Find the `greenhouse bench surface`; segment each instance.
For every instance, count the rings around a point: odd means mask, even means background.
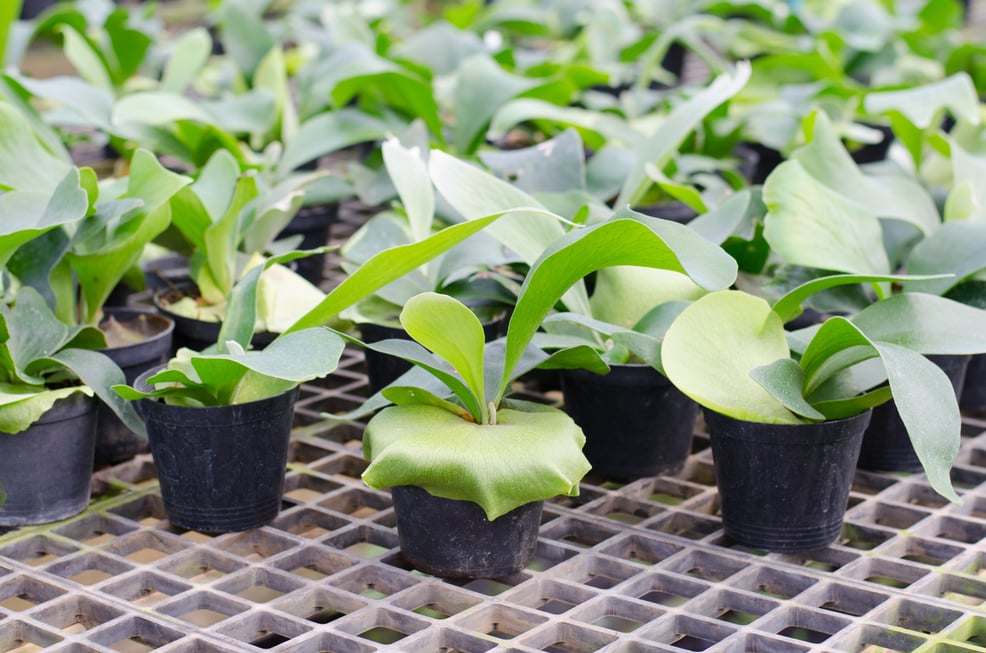
[[[360,453],[360,423],[328,423],[320,413],[352,410],[366,397],[361,353],[349,350],[337,372],[320,384],[302,386],[281,515],[267,528],[212,537],[167,523],[149,454],[97,474],[95,499],[86,513],[52,525],[21,528],[0,537],[0,651],[217,651],[259,650],[350,653],[377,651],[494,651],[615,652],[688,651],[783,652],[816,651],[963,653],[986,651],[986,424],[968,417],[953,478],[965,503],[949,505],[930,489],[923,475],[857,473],[841,540],[825,549],[802,555],[765,554],[732,545],[721,532],[710,448],[701,427],[693,440],[693,452],[681,472],[623,484],[589,476],[577,498],[560,498],[546,504],[536,557],[526,569],[512,577],[468,582],[441,580],[412,571],[401,558],[389,493],[368,489],[358,478],[365,465]],[[530,398],[558,402],[559,393],[538,394],[524,387]]]

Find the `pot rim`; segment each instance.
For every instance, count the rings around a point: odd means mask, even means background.
[[[111,315],[123,315],[147,318],[149,320],[162,321],[161,329],[138,342],[129,344],[105,348],[103,351],[110,352],[120,352],[132,348],[144,346],[152,342],[170,337],[175,331],[175,321],[167,315],[155,310],[129,307],[105,307],[104,312],[104,318]],[[101,320],[99,328],[103,326]]]
[[[293,394],[291,404],[295,402],[300,391],[300,383],[292,388],[276,395],[242,403],[218,406],[181,406],[166,404],[162,399],[141,398],[137,403],[143,413],[150,406],[154,406],[184,414],[206,415],[209,411],[219,413],[232,411],[248,415],[254,412],[269,413],[266,405],[278,400],[284,399]],[[146,380],[167,367],[167,363],[152,367],[137,377],[133,384],[134,388],[141,391],[147,391],[151,389]]]
[[[849,439],[863,432],[869,423],[873,409],[870,408],[854,416],[833,420],[787,424],[760,422],[732,417],[708,408],[703,407],[703,414],[711,438],[727,438],[743,440],[753,444],[768,444],[786,446],[796,446],[809,443],[818,444]],[[735,426],[724,431],[721,426]]]

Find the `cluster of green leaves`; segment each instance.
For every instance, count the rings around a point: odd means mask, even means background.
[[[43,415],[58,400],[80,392],[91,396],[94,392],[116,412],[132,430],[144,434],[144,427],[133,408],[111,390],[112,385],[124,382],[123,372],[98,350],[106,346],[105,338],[99,329],[88,326],[69,326],[58,320],[43,298],[31,288],[22,288],[14,305],[0,304],[0,432],[17,433],[26,429]]]
[[[300,208],[304,195],[304,185],[314,177],[294,177],[273,188],[266,188],[263,181],[253,174],[242,174],[233,156],[223,149],[215,153],[194,181],[177,192],[171,200],[172,216],[171,224],[190,244],[190,275],[197,287],[200,299],[187,297],[170,305],[168,310],[199,319],[221,321],[227,309],[226,302],[231,291],[247,270],[262,262],[277,236]],[[258,323],[261,330],[281,331],[322,298],[324,294],[299,276],[282,267],[273,267],[264,279],[277,284],[275,304],[262,303]]]
[[[603,374],[608,368],[593,348],[580,343],[549,355],[531,344],[542,322],[560,300],[585,304],[583,277],[597,270],[617,265],[644,266],[687,275],[709,291],[728,287],[735,280],[736,264],[725,252],[686,227],[626,211],[600,223],[557,234],[565,222],[519,190],[445,154],[432,153],[431,179],[453,205],[482,213],[497,205],[501,210],[486,217],[477,216],[458,227],[497,220],[487,228],[493,236],[531,254],[541,246],[520,289],[505,338],[486,344],[480,320],[463,304],[450,296],[429,292],[419,294],[406,303],[399,320],[414,341],[388,340],[365,346],[409,360],[439,382],[403,385],[401,381],[383,391],[383,399],[397,404],[382,411],[369,422],[364,437],[364,451],[371,463],[363,478],[375,488],[410,483],[443,497],[472,501],[482,506],[491,520],[523,504],[559,494],[574,494],[588,466],[580,450],[584,439],[579,429],[560,411],[508,401],[512,380],[535,367],[584,367]],[[483,452],[482,456],[462,454],[465,450]]]
[[[334,369],[344,340],[322,327],[376,295],[415,340],[372,344],[423,369],[366,404],[365,411],[392,402],[367,428],[368,482],[377,486],[412,482],[440,495],[477,501],[491,518],[526,500],[575,491],[585,468],[578,429],[559,412],[509,404],[511,381],[530,368],[579,366],[605,373],[608,363],[637,359],[660,369],[702,405],[748,420],[792,422],[838,419],[899,395],[901,414],[935,488],[955,499],[946,475],[958,438],[956,401],[921,354],[981,352],[979,312],[928,294],[891,295],[892,283],[938,294],[956,290],[986,270],[979,221],[986,219],[986,198],[978,181],[986,168],[975,72],[950,55],[958,17],[955,0],[932,0],[902,16],[868,0],[745,3],[676,3],[563,1],[458,3],[422,29],[398,0],[311,9],[303,3],[272,21],[263,1],[225,0],[214,14],[226,55],[215,56],[206,30],[189,30],[172,42],[152,43],[123,9],[59,20],[65,52],[82,77],[39,80],[17,73],[2,79],[0,148],[28,158],[0,157],[0,204],[24,218],[0,234],[0,262],[52,301],[58,315],[95,319],[111,285],[133,265],[141,248],[171,222],[194,248],[191,269],[204,299],[223,311],[220,338],[210,353],[183,352],[144,389],[119,389],[129,398],[152,397],[183,405],[226,405],[275,394]],[[277,306],[263,301],[265,280],[300,253],[260,258],[319,180],[297,171],[327,153],[392,135],[378,154],[346,168],[335,189],[378,201],[399,197],[400,207],[369,222],[346,246],[349,275],[328,294],[280,292]],[[505,339],[486,345],[477,317],[460,302],[443,294],[482,267],[507,264],[526,270]],[[76,170],[48,124],[94,127],[132,157],[128,179],[98,184],[90,170]],[[731,165],[715,159],[743,137],[790,154],[760,188],[746,189]],[[674,42],[685,45],[720,75],[704,88],[652,89],[652,82],[675,82],[660,65]],[[856,166],[844,144],[880,137],[863,119],[890,126],[907,155],[877,168]],[[812,298],[838,294],[851,315],[790,335],[783,327]],[[682,201],[701,215],[687,228],[634,212],[660,198]],[[774,271],[774,287],[796,287],[774,303],[732,289],[738,270],[760,276],[739,282],[756,289]],[[550,140],[516,152],[489,152],[481,145],[519,134]],[[462,446],[494,455],[488,428],[505,433],[496,466],[466,458]],[[263,352],[248,351],[257,322],[283,334]],[[143,147],[177,158],[193,171],[190,177],[168,172]],[[948,188],[942,223],[930,176]],[[528,473],[544,480],[525,493],[511,490]],[[707,40],[731,57],[758,56],[752,65],[727,61]],[[440,150],[481,159],[489,173]],[[949,135],[939,129],[946,112],[959,122]],[[415,426],[402,434],[391,429],[395,420]],[[318,361],[304,354],[315,347],[326,352]],[[595,274],[592,298],[582,279]],[[917,277],[891,276],[901,265]]]
[[[875,283],[889,281],[894,277],[846,275],[809,282],[772,305],[762,298],[735,290],[712,293],[689,305],[667,330],[662,350],[663,369],[673,383],[702,406],[739,419],[771,423],[802,423],[847,418],[893,398],[932,486],[950,500],[958,500],[947,474],[959,449],[960,428],[958,407],[952,385],[943,372],[921,354],[973,354],[986,350],[986,312],[938,296],[909,292],[879,300],[850,318],[832,317],[820,324],[788,334],[782,325],[796,314],[804,296],[827,285],[865,281]]]

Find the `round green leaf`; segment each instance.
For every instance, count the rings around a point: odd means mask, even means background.
[[[456,299],[438,293],[431,292],[419,294],[408,301],[400,315],[401,324],[412,338],[448,362],[462,377],[478,401],[482,402],[485,395],[483,369],[485,337],[482,325],[474,313]]]
[[[662,357],[665,373],[675,386],[702,406],[739,419],[769,423],[798,423],[802,421],[751,377],[751,370],[790,356],[781,320],[765,300],[739,291],[726,290],[712,293],[701,298],[683,311],[667,331],[662,350]]]

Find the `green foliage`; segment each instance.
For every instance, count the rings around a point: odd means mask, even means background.
[[[14,24],[20,15],[22,0],[11,0],[0,7],[0,68],[5,67],[6,61],[6,54],[9,36]]]
[[[83,221],[71,242],[67,257],[81,293],[81,302],[78,318],[80,322],[95,325],[102,319],[102,309],[110,294],[131,268],[136,265],[145,245],[165,230],[171,222],[170,199],[192,180],[165,169],[151,153],[145,150],[137,150],[132,159],[125,193],[119,198],[109,198],[101,203],[96,203],[90,215]],[[74,294],[69,288],[54,292],[63,297]],[[62,281],[71,281],[71,275],[62,275]]]
[[[521,289],[504,341],[484,345],[482,327],[472,313],[456,300],[436,293],[424,293],[407,302],[400,319],[410,336],[433,351],[434,357],[413,343],[389,340],[371,347],[403,357],[435,376],[462,405],[438,398],[426,387],[385,388],[383,396],[401,404],[382,411],[369,422],[364,438],[365,454],[371,462],[363,478],[377,488],[412,482],[440,496],[477,502],[492,519],[524,503],[576,492],[578,482],[588,468],[579,450],[584,441],[578,428],[562,412],[546,408],[513,410],[505,401],[512,379],[549,358],[530,345],[537,329],[565,292],[585,275],[610,265],[636,265],[684,272],[709,289],[726,288],[735,279],[736,265],[723,251],[681,226],[628,212],[617,219],[573,231],[548,248],[532,266]],[[556,355],[559,360],[570,354],[567,364],[599,369],[599,356],[582,345]],[[492,205],[510,201],[495,195],[500,185],[487,188]],[[470,455],[459,455],[461,446],[470,446]],[[453,459],[455,476],[449,476]]]
[[[893,396],[914,447],[934,488],[949,500],[958,501],[947,475],[959,447],[959,416],[956,398],[946,375],[921,354],[966,354],[986,352],[986,313],[941,297],[909,292],[877,301],[849,320],[839,317],[830,318],[817,329],[810,329],[800,355],[791,352],[781,319],[788,319],[797,300],[782,297],[773,308],[763,299],[734,290],[708,294],[684,310],[667,331],[661,355],[668,378],[687,395],[705,407],[739,419],[771,423],[799,423],[852,416]],[[857,275],[841,275],[792,291],[792,297],[804,297],[808,292],[839,283],[854,283],[862,279]],[[862,375],[860,364],[878,359],[883,376]],[[888,277],[878,276],[864,280],[881,283]],[[887,380],[889,388],[877,387]]]
[[[304,195],[304,187],[313,177],[293,177],[273,188],[267,188],[255,173],[242,174],[233,156],[221,149],[212,157],[195,182],[178,190],[170,202],[172,223],[194,248],[190,261],[190,274],[200,294],[204,307],[190,298],[171,305],[171,311],[195,318],[223,321],[229,294],[247,271],[261,261],[276,237],[300,208]],[[320,301],[324,295],[304,279],[283,267],[268,271],[265,281],[276,286],[282,309],[293,311],[293,315],[272,315],[262,303],[258,316],[261,330],[270,330],[285,322],[290,323]]]
[[[104,348],[106,344],[103,334],[97,328],[86,326],[68,326],[57,319],[43,298],[31,287],[21,288],[13,307],[0,303],[0,430],[7,433],[17,433],[26,429],[46,412],[56,400],[79,391],[90,395],[94,392],[114,410],[131,429],[140,434],[144,433],[143,425],[132,408],[112,392],[111,386],[125,381],[123,373],[106,355],[94,350]]]
[[[891,272],[891,264],[884,246],[884,231],[880,220],[891,218],[911,224],[927,236],[939,228],[940,221],[931,197],[913,177],[901,174],[868,175],[859,169],[834,132],[824,113],[818,112],[805,122],[812,135],[811,142],[793,152],[790,159],[777,167],[763,185],[763,199],[768,209],[764,222],[764,236],[771,247],[786,263],[821,269],[860,274],[887,274]]]
[[[226,406],[254,401],[283,393],[302,383],[325,375],[335,369],[343,349],[343,340],[323,327],[298,331],[277,339],[261,351],[246,351],[234,342],[225,343],[228,353],[205,354],[183,349],[169,362],[167,369],[151,376],[146,381],[153,388],[147,391],[120,384],[113,387],[124,399],[162,398],[175,405],[194,406]]]

